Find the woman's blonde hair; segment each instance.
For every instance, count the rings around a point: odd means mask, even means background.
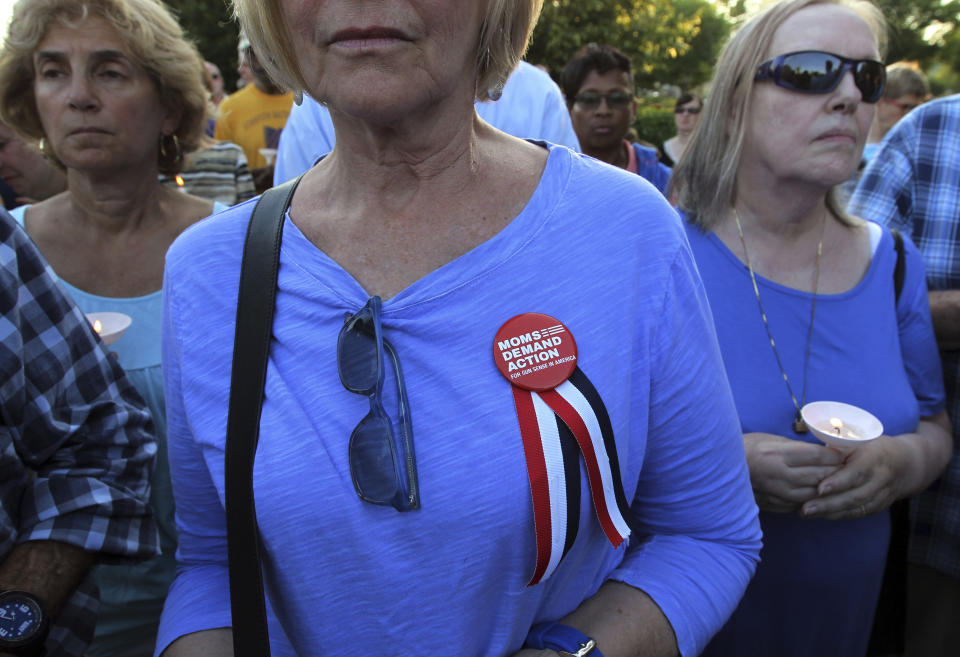
[[[492,92],[502,86],[525,52],[544,0],[489,0],[487,12],[479,33],[476,60],[476,96],[478,100],[488,100]],[[268,74],[282,87],[301,92],[308,91],[304,75],[299,66],[290,33],[277,0],[234,0],[235,15]]]
[[[755,71],[767,58],[775,32],[789,18],[804,8],[815,5],[837,5],[850,8],[865,20],[874,34],[881,57],[885,55],[887,43],[886,21],[878,8],[868,0],[784,0],[764,10],[744,24],[731,38],[722,50],[715,68],[709,96],[690,143],[672,173],[669,194],[697,225],[706,231],[725,217],[735,201],[735,188],[749,116],[748,108],[752,95]],[[832,188],[827,195],[827,206],[842,222],[852,221],[837,197],[837,188]]]
[[[175,174],[180,170],[183,158],[180,151],[186,152],[194,148],[205,130],[207,93],[202,83],[203,61],[194,45],[187,41],[178,22],[159,0],[19,0],[16,4],[0,58],[0,120],[13,127],[28,140],[36,141],[44,137],[33,89],[34,77],[33,54],[51,28],[58,25],[76,29],[90,16],[104,19],[113,27],[134,61],[142,67],[156,86],[163,107],[180,112],[179,124],[172,134],[179,141],[179,148],[174,147],[171,139],[163,139],[167,143],[160,153],[158,164],[160,173]]]

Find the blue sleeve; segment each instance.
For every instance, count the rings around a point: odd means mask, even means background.
[[[940,358],[931,318],[924,263],[921,255],[909,237],[904,234],[905,260],[904,283],[897,307],[899,334],[904,367],[919,404],[920,417],[933,417],[945,408],[945,396]]]
[[[650,182],[657,188],[660,193],[666,196],[672,171],[672,169],[659,161],[657,150],[634,143],[632,146],[636,154],[637,160],[637,173]]]
[[[186,634],[207,629],[231,626],[229,595],[225,512],[206,466],[202,450],[192,438],[183,403],[178,339],[175,288],[168,265],[164,287],[163,344],[163,369],[168,429],[167,436],[171,476],[174,492],[179,543],[177,553],[178,566],[176,578],[169,591],[162,616],[155,654],[160,654],[173,640]]]
[[[311,168],[319,157],[330,152],[335,144],[335,136],[328,110],[311,97],[304,95],[302,105],[293,105],[280,137],[273,181],[275,186],[294,178]]]
[[[161,620],[154,654],[159,655],[177,638],[194,632],[233,626],[230,605],[226,515],[202,449],[193,438],[185,411],[178,340],[181,315],[178,311],[173,270],[168,264],[164,287],[163,348],[163,369],[168,427],[167,436],[171,476],[174,492],[179,543],[177,553],[177,575],[167,595]],[[267,619],[272,656],[277,657],[295,657],[295,653],[267,599]],[[217,471],[222,475],[222,457]]]
[[[632,508],[641,531],[639,545],[632,545],[623,562],[611,577],[646,591],[665,614],[674,629],[682,656],[696,656],[735,609],[756,567],[761,543],[758,513],[750,485],[739,422],[723,366],[705,292],[688,247],[684,247],[673,264],[671,285],[662,303],[649,362],[652,376],[648,443],[643,470]]]
[[[157,529],[149,506],[150,478],[156,458],[155,426],[140,394],[94,332],[86,317],[61,287],[56,276],[30,237],[0,208],[0,405],[0,555],[6,555],[15,543],[37,540],[59,541],[114,557],[151,557],[159,553]]]
[[[544,103],[544,111],[542,119],[543,134],[542,139],[565,146],[580,153],[580,145],[572,124],[568,110],[559,87],[553,84]]]

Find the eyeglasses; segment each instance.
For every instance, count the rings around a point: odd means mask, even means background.
[[[701,112],[701,107],[678,107],[673,111],[677,114],[685,114],[696,115]]]
[[[578,94],[575,98],[576,104],[587,110],[595,110],[600,106],[601,101],[605,99],[609,108],[614,109],[621,109],[627,107],[633,99],[633,95],[629,93],[620,91],[614,91],[608,94],[601,94],[589,91]]]
[[[348,391],[368,397],[371,410],[354,428],[349,440],[349,463],[354,487],[360,499],[375,504],[392,506],[399,511],[415,510],[420,507],[418,482],[410,410],[401,368],[396,351],[382,335],[380,298],[373,295],[357,313],[347,316],[338,336],[337,351],[337,365],[341,382]],[[382,399],[384,380],[384,351],[388,355],[395,375],[398,412],[399,439],[392,420],[384,410]]]
[[[838,55],[821,51],[799,51],[784,54],[761,64],[758,68],[754,79],[758,81],[771,79],[776,85],[789,90],[809,94],[825,94],[835,90],[848,70],[853,73],[855,84],[860,91],[864,102],[875,103],[881,98],[886,80],[886,72],[882,62],[868,59],[851,59]]]
[[[883,99],[885,103],[887,103],[896,107],[905,113],[909,112],[919,106],[919,103],[914,103],[904,102],[892,99]]]

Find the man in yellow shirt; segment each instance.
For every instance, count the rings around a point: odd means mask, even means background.
[[[272,159],[278,145],[281,131],[287,120],[293,101],[293,94],[280,88],[270,79],[247,40],[242,36],[239,50],[241,57],[247,61],[254,77],[253,82],[227,97],[220,105],[215,126],[214,139],[234,142],[243,148],[258,192],[262,192],[272,185],[274,163]],[[268,151],[269,158],[264,155],[263,149],[274,149],[272,154]]]

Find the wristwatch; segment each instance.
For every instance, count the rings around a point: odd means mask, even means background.
[[[0,651],[21,657],[42,657],[45,652],[45,641],[49,632],[49,620],[42,607],[38,598],[27,592],[15,590],[0,592]]]
[[[533,626],[528,634],[525,646],[530,648],[541,649],[550,649],[558,652],[561,657],[603,657],[594,639],[590,638],[575,628],[555,622],[538,623]]]

